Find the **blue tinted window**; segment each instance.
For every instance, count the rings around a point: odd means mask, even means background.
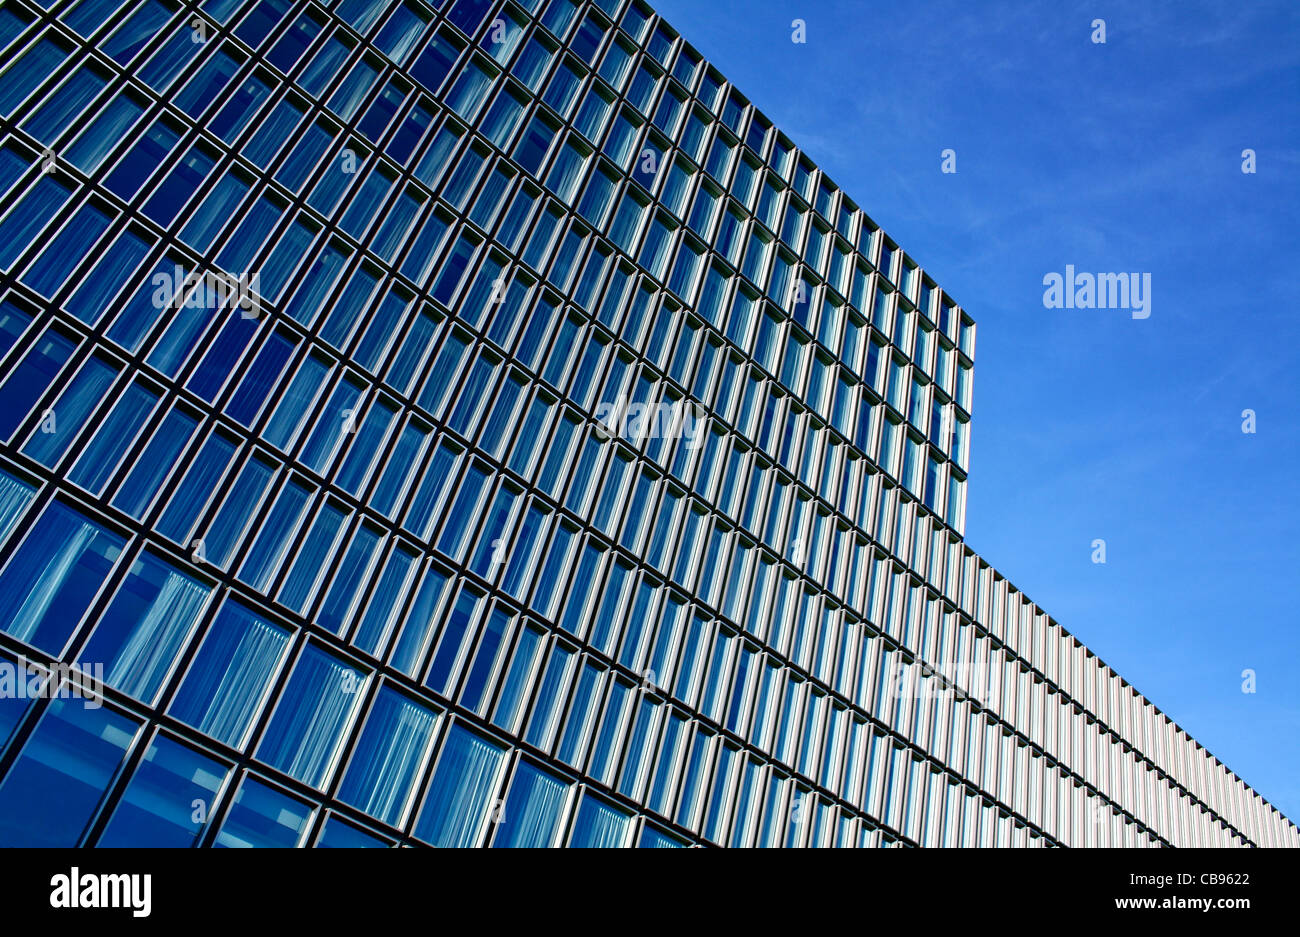
[[[459,560],[467,544],[469,536],[479,517],[479,505],[484,493],[490,472],[476,463],[471,465],[462,486],[445,519],[443,529],[438,541],[438,550]]]
[[[475,711],[480,711],[488,680],[505,636],[510,617],[506,611],[498,608],[493,610],[489,616],[474,654],[473,662],[466,677],[461,693],[461,704]]]
[[[504,748],[456,724],[449,732],[428,790],[420,817],[415,828],[415,835],[439,848],[463,848],[477,845],[489,813],[487,808],[493,797],[505,753]]]
[[[222,227],[232,218],[242,217],[236,209],[251,184],[233,169],[228,169],[216,185],[196,207],[189,221],[181,231],[181,238],[202,250],[208,250]]]
[[[567,799],[569,787],[566,783],[526,761],[520,760],[517,765],[501,820],[497,827],[493,847],[544,848],[555,845]]]
[[[273,397],[271,392],[293,350],[293,343],[285,336],[277,332],[270,336],[245,374],[225,410],[233,418],[246,425],[251,425],[262,406]]]
[[[320,836],[314,845],[318,848],[388,848],[391,844],[340,819],[335,815],[331,815],[327,820]]]
[[[491,0],[456,0],[448,14],[448,19],[468,35],[474,35],[482,24],[493,4]]]
[[[427,21],[426,14],[416,12],[404,5],[397,8],[373,41],[392,61],[401,62],[411,48]]]
[[[21,254],[37,241],[37,236],[69,197],[72,191],[64,184],[56,181],[48,175],[43,175],[20,200],[4,220],[0,222],[0,269],[7,270]]]
[[[22,9],[11,5],[0,8],[0,49],[4,48],[26,28],[34,19],[32,14]],[[91,6],[91,4],[83,3],[82,7]],[[95,14],[99,14],[96,9]]]
[[[141,847],[184,848],[192,846],[203,830],[213,810],[227,771],[224,765],[160,734],[151,743],[98,842],[97,847]]]
[[[462,644],[477,616],[482,596],[466,586],[461,592],[443,624],[439,645],[425,683],[443,696],[451,696],[450,678],[459,657]]]
[[[267,591],[275,577],[282,572],[281,560],[290,546],[290,542],[310,495],[310,490],[302,482],[292,478],[281,491],[274,505],[266,515],[260,530],[239,570],[239,578],[260,591]]]
[[[431,564],[427,569],[422,582],[408,611],[390,659],[390,664],[413,677],[417,671],[434,630],[441,623],[436,615],[450,575]]]
[[[404,583],[418,561],[418,556],[415,550],[400,542],[390,553],[383,564],[382,573],[366,611],[353,637],[353,644],[368,653],[379,655],[386,646],[392,629],[395,606],[401,602],[406,594]]]
[[[362,389],[354,379],[346,377],[336,387],[324,411],[318,415],[316,425],[299,455],[300,460],[315,471],[323,470],[353,425],[352,421]]]
[[[87,519],[71,508],[55,500],[48,506],[0,575],[0,630],[57,657],[121,554],[124,538]]]
[[[224,49],[218,49],[179,93],[173,99],[174,103],[193,117],[198,118],[213,100],[220,95],[239,67],[239,63],[232,54]]]
[[[643,829],[638,845],[641,848],[682,848],[685,844],[679,839],[648,824]]]
[[[131,147],[104,180],[105,187],[128,201],[144,182],[166,159],[179,140],[180,134],[163,121],[156,121],[146,133]],[[162,224],[169,222],[179,211],[181,206],[211,167],[211,161],[197,151],[192,151],[190,158],[177,167],[145,204],[144,211],[152,218]]]
[[[103,51],[120,64],[125,65],[152,39],[157,36],[161,28],[171,16],[173,11],[155,0],[149,0],[135,10],[127,19],[103,44]]]
[[[227,482],[220,495],[221,506],[202,532],[203,561],[226,569],[234,549],[264,497],[271,488],[276,465],[259,454],[254,454],[245,464],[233,482]]]
[[[345,622],[351,604],[357,596],[365,573],[382,535],[369,525],[361,525],[341,562],[337,564],[337,573],[317,618],[318,625],[338,634]]]
[[[105,399],[116,374],[116,369],[112,364],[96,356],[89,359],[43,416],[36,432],[22,449],[26,454],[48,466],[55,465],[85,424],[94,408]]]
[[[108,73],[93,62],[82,66],[34,112],[23,123],[23,128],[43,142],[52,143],[63,131],[76,124],[79,116],[108,82]]]
[[[66,308],[84,323],[94,326],[108,309],[110,302],[126,284],[132,273],[144,259],[150,247],[143,238],[129,230],[119,233],[77,290],[65,303]]]
[[[625,845],[632,817],[591,794],[586,794],[578,809],[569,843],[570,848],[617,848]]]
[[[309,411],[317,393],[326,380],[329,370],[329,363],[311,354],[301,363],[288,387],[278,395],[276,406],[262,434],[266,441],[281,449],[286,449]]]
[[[255,49],[284,17],[292,5],[291,0],[261,0],[241,21],[235,30],[235,35]]]
[[[165,417],[113,499],[113,505],[139,520],[160,486],[193,433],[198,423],[196,418],[178,409],[172,409]],[[94,466],[88,466],[88,471],[94,471]]]
[[[311,8],[302,12],[287,32],[283,34],[267,55],[269,61],[284,72],[290,72],[303,57],[308,47],[320,32],[324,25],[320,14]]]
[[[377,398],[358,429],[351,436],[349,448],[336,477],[336,483],[346,491],[356,496],[367,475],[370,466],[379,453],[398,412],[398,406],[386,398]]]
[[[432,91],[437,91],[464,47],[441,34],[436,34],[430,38],[425,48],[413,63],[410,70],[413,77]]]
[[[301,802],[286,795],[251,777],[245,777],[213,844],[217,848],[291,848],[300,845],[309,828],[313,809]]]
[[[213,433],[186,468],[185,476],[173,494],[167,508],[158,523],[158,531],[175,541],[184,543],[221,477],[230,465],[236,448],[236,443],[222,435]]]
[[[535,627],[526,627],[521,629],[511,662],[501,689],[492,721],[508,731],[514,732],[525,694],[530,687],[529,683],[538,649],[544,639],[544,634]]]
[[[399,825],[408,806],[437,721],[435,714],[388,688],[384,688],[378,695],[360,737],[338,794],[340,799],[387,823]]]
[[[299,83],[311,94],[318,95],[336,78],[352,49],[351,41],[336,33],[330,37],[326,43],[315,55],[299,79]]]
[[[133,720],[80,698],[54,699],[0,787],[0,847],[75,847],[122,761],[134,737],[137,725]]]
[[[226,602],[209,629],[191,667],[170,708],[172,715],[220,741],[234,747],[241,747],[248,730],[265,697],[289,637],[285,630],[259,617],[238,603]]]
[[[72,353],[75,344],[60,333],[49,331],[41,337],[0,388],[0,436],[7,437],[28,414]],[[11,345],[30,319],[26,314],[6,303],[0,323],[7,344]]]
[[[171,35],[143,66],[137,66],[139,77],[152,88],[160,93],[168,89],[192,59],[197,56],[203,45],[195,41],[192,28],[183,26],[174,31]]]
[[[17,478],[0,469],[0,545],[6,540],[21,516],[34,497],[35,489],[32,485]]]
[[[335,752],[345,735],[346,728],[364,690],[365,675],[313,645],[308,645],[300,657],[276,707],[275,713],[258,750],[258,757],[306,784],[318,786],[326,779]]]
[[[332,560],[334,542],[346,516],[346,510],[328,501],[320,508],[310,530],[300,546],[279,597],[281,603],[300,612],[304,612],[317,580],[327,571]]]
[[[98,624],[82,655],[87,660],[105,662],[105,683],[146,702],[152,702],[185,643],[210,593],[209,587],[150,553],[143,553],[132,565],[125,580]]]
[[[8,117],[13,111],[38,85],[55,72],[71,51],[66,41],[46,36],[25,51],[18,60],[3,73],[3,79],[0,83],[0,116]]]
[[[295,192],[299,190],[313,172],[332,141],[332,132],[320,123],[312,123],[276,174],[275,179]],[[334,183],[345,183],[346,179],[334,179]]]
[[[206,353],[187,383],[187,388],[209,403],[214,400],[224,383],[236,369],[245,349],[252,340],[257,328],[257,320],[247,319],[240,315],[230,314],[218,333],[210,342]]]

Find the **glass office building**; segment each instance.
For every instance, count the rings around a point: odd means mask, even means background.
[[[973,319],[744,97],[640,0],[3,0],[0,24],[0,845],[473,846],[1300,845],[1298,829],[963,544],[974,341]]]

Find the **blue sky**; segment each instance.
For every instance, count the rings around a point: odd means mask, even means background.
[[[1291,819],[1300,822],[1300,539],[1300,329],[1295,280],[1300,264],[1300,7],[1293,3],[969,3],[964,0],[896,3],[658,0],[654,7],[967,308],[978,323],[967,540],[982,555]],[[1151,317],[1138,321],[1120,309],[1044,309],[1043,276],[1069,264],[1079,271],[1151,273]],[[957,173],[941,173],[941,151],[955,149]],[[794,18],[806,21],[806,44],[790,41]],[[1106,565],[1090,561],[1096,538],[1106,540]],[[1095,18],[1106,21],[1106,44],[1090,41]],[[1242,670],[1256,671],[1256,693],[1242,693]],[[1256,412],[1256,434],[1242,433],[1243,409]],[[1246,148],[1256,150],[1256,173],[1241,172]]]

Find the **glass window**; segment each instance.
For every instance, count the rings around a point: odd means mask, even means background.
[[[236,442],[224,435],[213,433],[193,459],[157,525],[160,532],[176,542],[187,543],[189,534],[225,471],[233,465]]]
[[[38,234],[54,216],[70,196],[71,190],[64,184],[55,180],[48,175],[43,175],[22,197],[0,224],[0,270],[8,270],[23,252],[38,241]]]
[[[495,69],[477,58],[472,58],[458,68],[460,77],[446,94],[446,102],[463,119],[470,122],[474,121],[483,105],[496,78]]]
[[[103,50],[120,64],[125,65],[153,38],[157,35],[163,26],[173,14],[173,9],[155,0],[149,0],[133,12],[127,19],[103,44]]]
[[[213,54],[181,91],[174,96],[173,102],[192,117],[198,118],[215,99],[220,96],[242,63],[227,48],[220,48]]]
[[[213,811],[228,769],[212,758],[200,754],[166,736],[158,735],[151,742],[96,846],[105,847],[187,848],[192,846],[204,830]]]
[[[227,745],[241,749],[251,725],[266,696],[289,639],[287,630],[261,618],[237,603],[227,601],[209,629],[191,667],[170,708],[172,715]]]
[[[105,581],[121,553],[126,539],[93,522],[57,500],[48,506],[0,575],[0,630],[57,657]]]
[[[55,72],[72,51],[71,44],[62,38],[46,35],[28,49],[1,75],[0,88],[0,116],[9,117],[20,103],[49,76]],[[105,51],[111,52],[106,42]]]
[[[146,702],[153,702],[191,632],[210,593],[209,587],[150,553],[143,553],[131,566],[124,582],[101,619],[82,654],[83,659],[105,662],[105,683]]]
[[[363,522],[358,528],[342,559],[333,561],[330,566],[335,568],[336,576],[316,617],[317,624],[336,634],[341,633],[345,624],[350,623],[349,613],[354,602],[360,599],[363,585],[382,538],[382,531]]]
[[[357,628],[352,640],[354,645],[368,653],[379,656],[386,647],[394,625],[394,606],[400,603],[407,593],[404,582],[416,569],[419,557],[415,549],[398,541],[387,557],[369,605]]]
[[[88,254],[97,257],[99,252],[88,249],[110,225],[109,215],[93,203],[82,206],[63,228],[46,246],[22,276],[23,281],[46,297],[52,297],[71,279],[75,268],[83,262]]]
[[[142,115],[147,106],[146,98],[127,87],[116,97],[96,110],[95,115],[78,123],[84,129],[63,152],[67,160],[88,175],[93,174],[107,155],[125,138],[127,131]]]
[[[101,705],[92,707],[79,698],[53,699],[0,787],[0,847],[75,847],[134,739],[138,723]]]
[[[630,815],[588,792],[584,795],[576,816],[568,845],[572,848],[620,848],[627,845],[627,839],[632,826],[632,819]]]
[[[409,610],[390,658],[390,664],[413,678],[423,660],[436,627],[441,623],[439,612],[450,574],[430,563]]]
[[[290,0],[260,0],[243,19],[235,31],[237,36],[255,49],[286,15],[291,5]]]
[[[489,806],[493,800],[505,755],[504,748],[458,724],[449,731],[426,795],[422,812],[414,830],[416,836],[440,848],[466,848],[478,845],[490,813]]]
[[[142,237],[129,229],[120,233],[102,253],[94,268],[88,273],[80,286],[65,302],[65,307],[84,323],[93,327],[109,309],[111,301],[128,282],[132,274],[148,254],[150,244]]]
[[[678,838],[657,828],[650,824],[645,824],[638,844],[638,848],[682,848],[685,844]]]
[[[448,14],[448,20],[468,35],[473,36],[481,26],[492,6],[491,0],[456,0]]]
[[[410,70],[413,77],[432,91],[437,91],[448,74],[464,47],[463,41],[453,38],[450,34],[436,33],[430,38],[424,49],[412,64]]]
[[[43,414],[37,430],[23,448],[24,453],[49,467],[55,465],[88,420],[92,411],[108,396],[108,390],[117,374],[117,368],[105,358],[93,356],[85,364],[50,408]]]
[[[173,409],[166,415],[113,499],[113,505],[138,519],[142,518],[146,509],[196,428],[198,419],[181,410]]]
[[[464,684],[461,690],[461,702],[463,706],[480,713],[484,710],[484,698],[500,652],[506,640],[511,616],[504,608],[494,608],[488,616],[476,649],[472,665],[468,666]]]
[[[544,848],[555,846],[568,796],[569,785],[522,758],[517,764],[503,812],[497,819],[494,847]]]
[[[378,694],[360,737],[338,794],[340,799],[387,823],[400,826],[425,759],[438,719],[437,715],[388,687],[384,687]]]
[[[336,751],[346,735],[347,728],[365,687],[366,674],[313,645],[308,645],[301,654],[258,749],[258,757],[304,783],[320,787],[327,778],[333,766]]]
[[[316,848],[387,848],[391,846],[389,842],[362,830],[340,819],[337,815],[331,814],[327,819],[324,827],[315,844]]]
[[[313,810],[305,804],[250,776],[245,776],[213,845],[219,848],[293,848],[300,845],[309,829]]]
[[[15,477],[0,469],[0,545],[6,540],[26,508],[34,498],[35,490],[34,486]]]

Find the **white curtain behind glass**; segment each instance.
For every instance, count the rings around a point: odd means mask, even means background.
[[[575,824],[570,846],[575,847],[606,848],[619,848],[626,845],[627,831],[630,825],[630,816],[587,794],[581,804]]]
[[[391,690],[384,690],[380,694],[370,715],[340,794],[341,798],[380,820],[398,825],[408,803],[416,775],[425,757],[438,716]]]
[[[439,761],[416,831],[417,835],[436,846],[443,848],[465,848],[474,846],[488,816],[489,803],[494,794],[504,751],[497,746],[459,726],[454,726],[451,731]]]
[[[5,473],[0,471],[0,544],[6,540],[22,513],[34,497],[34,488]]]
[[[199,681],[193,691],[198,710],[181,716],[209,735],[229,745],[241,747],[254,715],[261,702],[271,675],[287,642],[287,635],[280,629],[245,612],[232,610],[228,605],[207,638],[199,665],[209,659],[227,664],[220,670],[195,671],[188,679]]]
[[[544,848],[554,845],[554,840],[568,792],[568,785],[524,761],[520,761],[502,819],[502,826],[495,845],[528,848]]]
[[[301,658],[279,705],[258,755],[302,782],[318,787],[324,779],[334,754],[344,735],[345,726],[363,693],[365,677],[343,662],[310,646]]]
[[[208,588],[168,568],[162,585],[144,617],[135,627],[119,653],[109,666],[106,681],[111,685],[141,700],[152,702],[168,670],[198,617],[209,592]],[[147,557],[140,562],[159,562]]]
[[[56,504],[51,506],[13,559],[9,568],[0,580],[0,619],[6,632],[29,643],[84,553],[93,547],[98,530],[95,526],[78,518],[70,511]]]

